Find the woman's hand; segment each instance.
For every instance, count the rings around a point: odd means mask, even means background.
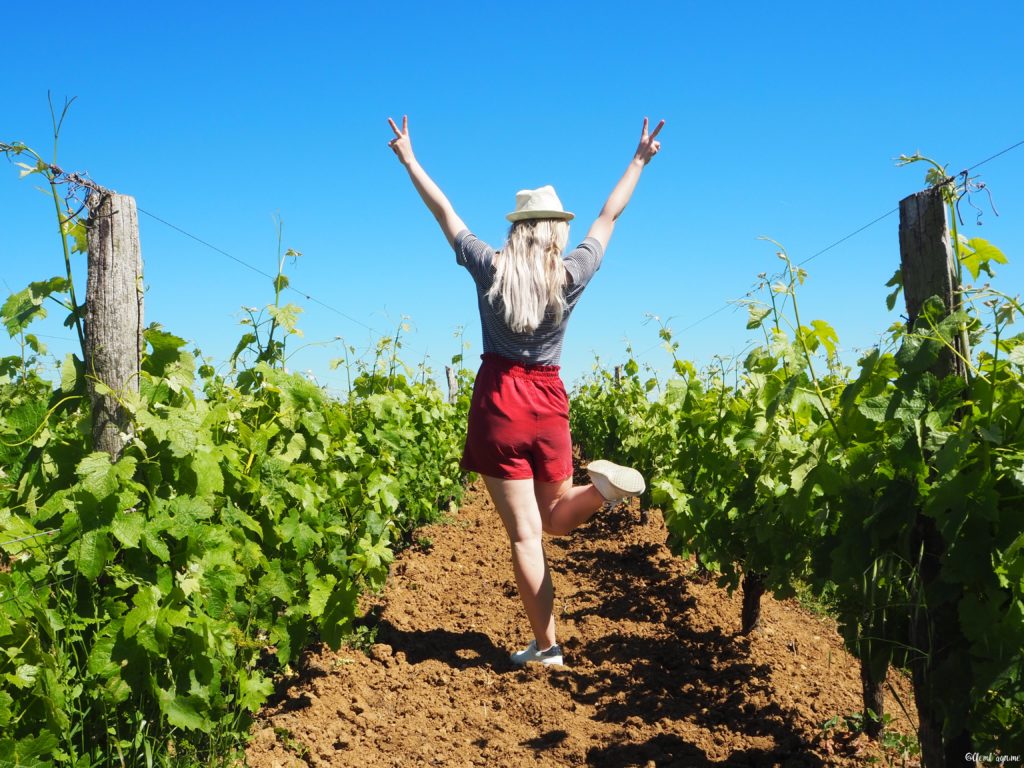
[[[395,134],[395,138],[391,140],[388,144],[398,157],[404,166],[408,166],[414,159],[414,155],[408,129],[408,117],[404,115],[401,132],[394,121],[389,116],[388,121]],[[646,119],[645,121],[645,135],[646,133]]]
[[[415,159],[409,135],[407,116],[403,116],[402,129],[399,130],[394,120],[389,117],[388,121],[396,137],[388,143],[406,169],[415,188],[423,201],[438,222],[450,244],[454,244],[454,240],[457,234],[467,227],[455,212],[452,206],[440,189]]]
[[[634,159],[641,161],[645,165],[649,163],[651,159],[660,149],[660,142],[656,141],[656,137],[665,124],[665,120],[661,120],[653,132],[648,135],[648,120],[645,116],[644,121],[641,139],[635,154]]]
[[[660,149],[660,142],[655,139],[666,122],[662,119],[652,133],[648,134],[648,120],[645,116],[641,139],[633,159],[616,185],[589,231],[588,236],[597,240],[606,248],[618,218],[624,210],[632,195],[643,169]]]

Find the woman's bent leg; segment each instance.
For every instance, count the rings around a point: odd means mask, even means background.
[[[606,500],[592,484],[581,486],[572,486],[572,479],[568,478],[564,481],[557,483],[534,481],[534,492],[545,532],[558,536],[567,535],[580,525],[588,520],[602,507]]]
[[[553,614],[553,588],[542,545],[542,522],[532,479],[508,480],[484,475],[484,481],[509,536],[514,573],[518,589],[539,649],[546,649],[555,644],[555,624]]]

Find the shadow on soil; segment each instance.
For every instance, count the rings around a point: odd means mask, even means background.
[[[587,764],[613,767],[642,765],[653,760],[656,766],[798,766],[808,768],[824,766],[800,732],[789,725],[798,715],[772,702],[769,665],[750,662],[748,639],[717,627],[696,629],[688,616],[697,603],[689,591],[687,577],[664,567],[664,549],[656,544],[638,544],[611,551],[599,547],[572,552],[565,565],[566,572],[583,574],[597,582],[592,592],[578,595],[582,606],[568,614],[577,621],[589,616],[651,624],[649,634],[611,634],[573,650],[591,664],[580,665],[571,676],[552,678],[552,684],[564,688],[577,701],[594,707],[596,720],[627,725],[686,720],[713,732],[726,728],[734,733],[771,738],[774,748],[736,751],[723,761],[711,761],[702,749],[674,735],[661,734],[641,743],[626,742],[589,751]],[[596,541],[622,536],[639,513],[621,507],[612,509],[580,532]]]
[[[511,668],[507,652],[495,646],[489,637],[483,633],[470,631],[454,632],[442,629],[418,630],[411,631],[398,628],[386,620],[378,622],[377,642],[391,646],[394,654],[402,652],[409,664],[417,664],[427,660],[437,660],[459,670],[483,666],[499,671]]]
[[[523,742],[523,745],[539,752],[557,747],[568,738],[569,734],[563,730],[553,730],[542,734],[535,738]]]
[[[815,756],[804,754],[794,754],[785,750],[768,750],[748,749],[734,752],[722,760],[711,760],[704,751],[674,735],[659,735],[641,743],[627,743],[592,749],[587,752],[587,765],[604,768],[633,768],[644,765],[653,765],[659,768],[776,768],[824,768],[825,764]]]

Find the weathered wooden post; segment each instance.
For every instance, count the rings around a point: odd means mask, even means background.
[[[129,438],[130,422],[128,412],[117,402],[121,393],[138,392],[143,339],[143,292],[141,251],[138,233],[138,214],[134,198],[109,191],[93,190],[88,197],[88,268],[85,321],[85,366],[92,407],[93,424],[92,431],[94,449],[108,452],[114,461],[119,458]],[[105,384],[115,395],[97,393],[96,383]]]
[[[454,403],[458,396],[458,381],[454,371],[449,365],[445,367],[449,394],[448,399],[449,403]]]
[[[616,387],[620,387],[621,385],[622,366],[617,364],[614,368],[614,383]]]
[[[958,272],[946,217],[946,208],[941,187],[934,187],[902,199],[899,206],[900,214],[899,236],[903,287],[910,328],[916,322],[925,301],[932,296],[940,296],[948,313],[959,309],[961,304],[959,295]],[[964,360],[969,359],[966,338],[962,335],[953,341],[959,357],[946,350],[931,371],[940,378],[949,375],[967,375]]]
[[[960,630],[956,604],[950,599],[937,603],[926,598],[940,577],[941,559],[947,548],[933,518],[918,510],[911,538],[911,552],[921,554],[917,586],[921,606],[911,621],[909,637],[917,656],[911,661],[912,679],[919,716],[919,734],[924,768],[949,768],[963,764],[965,754],[972,752],[970,734],[966,731],[954,734],[944,734],[942,713],[934,710],[931,689],[950,652],[951,641]],[[899,233],[902,280],[910,327],[917,321],[925,301],[932,296],[940,296],[949,314],[961,307],[957,266],[948,228],[943,190],[940,185],[901,200]],[[965,376],[969,351],[966,332],[960,332],[952,344],[956,351],[944,350],[930,372],[940,378],[954,375]]]

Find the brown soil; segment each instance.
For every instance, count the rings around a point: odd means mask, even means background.
[[[259,716],[246,757],[252,768],[295,766],[571,766],[650,767],[910,765],[859,738],[822,731],[823,722],[861,709],[858,665],[845,651],[833,625],[805,611],[794,602],[763,598],[762,629],[751,637],[739,636],[740,597],[695,576],[692,562],[673,557],[664,544],[667,533],[660,515],[624,506],[606,509],[570,537],[550,539],[545,543],[554,578],[559,638],[566,652],[566,668],[513,668],[507,654],[530,641],[529,629],[515,590],[504,530],[481,486],[474,486],[453,521],[425,528],[418,535],[432,544],[407,551],[395,562],[386,590],[367,599],[366,610],[378,623],[377,643],[365,654],[354,649],[320,650],[305,658],[300,676]],[[890,695],[891,731],[912,732],[910,722]],[[891,682],[908,708],[912,699],[907,682],[895,675]]]

